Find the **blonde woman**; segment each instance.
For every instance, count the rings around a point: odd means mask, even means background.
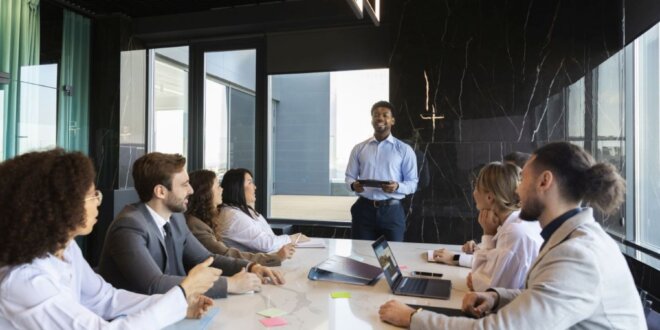
[[[524,221],[519,218],[519,200],[515,190],[520,180],[520,169],[516,165],[493,162],[482,168],[475,183],[473,194],[479,214],[478,220],[483,230],[482,242],[478,245],[473,241],[466,242],[463,248],[463,253],[457,254],[449,250],[441,249],[434,251],[434,259],[439,262],[473,268],[467,280],[469,289],[476,291],[484,291],[491,287],[498,287],[519,289],[523,288],[527,271],[538,254],[541,245],[543,241],[540,235],[541,228],[537,221]]]

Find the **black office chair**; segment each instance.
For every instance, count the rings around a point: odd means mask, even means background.
[[[651,330],[660,330],[660,313],[656,312],[652,307],[653,303],[652,299],[648,299],[648,293],[644,290],[640,290],[640,298],[641,298],[648,329]]]
[[[649,330],[660,330],[660,314],[649,307],[644,309],[647,326]]]

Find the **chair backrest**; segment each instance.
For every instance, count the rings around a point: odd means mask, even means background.
[[[660,330],[660,314],[649,307],[646,307],[644,311],[648,329],[651,330]]]
[[[660,330],[660,313],[656,312],[652,307],[654,297],[644,290],[640,290],[640,296],[642,303],[647,324],[648,330]]]

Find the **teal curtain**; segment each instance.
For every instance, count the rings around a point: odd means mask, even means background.
[[[20,67],[39,64],[40,46],[40,21],[39,0],[0,0],[0,71],[11,73],[11,84],[0,86],[4,92],[4,103],[2,107],[3,125],[2,140],[4,159],[12,158],[16,153],[17,145],[17,126],[19,121],[20,75]]]
[[[89,129],[89,75],[90,24],[90,19],[64,9],[62,53],[60,71],[60,78],[59,105],[57,125],[57,145],[67,150],[88,153]]]

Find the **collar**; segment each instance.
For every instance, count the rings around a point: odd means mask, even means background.
[[[553,220],[541,231],[541,235],[546,243],[554,232],[565,222],[580,212],[583,208],[576,208],[566,212]]]
[[[386,141],[393,144],[395,143],[395,138],[394,138],[392,133],[390,133],[388,137],[382,141],[379,141],[382,142]],[[380,142],[375,138],[376,137],[372,135],[369,140],[369,143],[378,143]]]
[[[145,203],[146,208],[150,214],[152,219],[154,220],[154,222],[159,229],[164,238],[164,231],[163,227],[168,221],[166,220],[162,217],[147,204]]]

